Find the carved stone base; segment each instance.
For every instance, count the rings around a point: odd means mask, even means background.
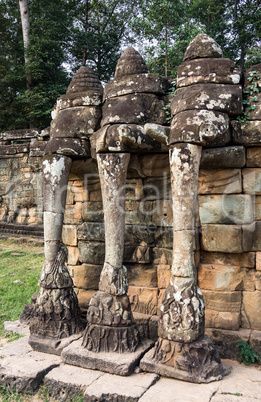
[[[220,380],[227,374],[227,371],[221,362],[217,351],[211,340],[206,337],[203,337],[197,341],[190,343],[180,343],[159,338],[154,348],[147,353],[140,362],[140,366],[142,370],[159,374],[163,376],[169,377],[196,383],[208,383],[213,381]]]
[[[40,292],[35,304],[34,311],[34,317],[30,322],[30,331],[31,335],[35,335],[41,338],[58,339],[58,340],[69,337],[73,335],[81,333],[83,330],[83,323],[80,314],[77,297],[73,289],[45,289],[41,288]]]
[[[94,353],[83,348],[81,344],[81,339],[71,343],[71,344],[63,350],[61,355],[63,363],[89,369],[98,370],[116,375],[126,376],[130,375],[139,364],[139,362],[143,355],[153,346],[153,342],[147,339],[142,341],[138,346],[135,352],[131,353],[124,353],[120,354],[111,352],[111,353],[106,352]]]
[[[104,326],[102,325],[88,324],[84,333],[82,344],[83,347],[90,351],[95,352],[114,352],[118,353],[135,352],[139,344],[139,334],[135,324],[133,324],[130,326],[120,327]]]
[[[124,327],[132,325],[134,323],[129,300],[128,296],[126,294],[118,296],[109,294],[105,292],[101,291],[97,291],[93,296],[90,301],[89,308],[87,314],[87,320],[89,323],[107,326],[114,326],[112,327],[124,326]]]
[[[31,335],[29,338],[28,342],[31,347],[36,351],[44,353],[58,355],[60,356],[64,348],[71,344],[73,342],[80,338],[82,335],[82,333],[78,333],[80,334],[73,335],[69,337],[61,339],[55,339],[45,338],[35,335]]]

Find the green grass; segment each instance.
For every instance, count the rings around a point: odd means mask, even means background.
[[[31,297],[39,291],[38,281],[44,260],[44,252],[43,247],[28,243],[20,244],[12,240],[1,240],[0,243],[0,337],[5,336],[4,331],[4,321],[12,321],[18,319],[25,305],[31,302]]]

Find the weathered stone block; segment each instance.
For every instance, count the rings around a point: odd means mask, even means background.
[[[123,262],[130,263],[137,263],[144,264],[151,263],[152,261],[152,251],[151,247],[145,246],[136,246],[138,247],[132,246],[126,246],[125,245],[124,250]]]
[[[249,147],[251,148],[247,148],[247,156],[246,167],[249,168],[260,168],[261,166],[261,148],[259,147]]]
[[[253,330],[255,331],[251,331],[250,339],[250,343],[251,347],[261,355],[261,332],[259,331]]]
[[[187,142],[201,145],[217,146],[224,146],[230,141],[231,137],[229,126],[229,119],[228,115],[221,112],[205,110],[193,110],[183,111],[174,116],[172,120],[169,140],[169,144],[173,144],[183,142]]]
[[[242,146],[227,146],[227,147],[204,149],[203,148],[201,157],[200,166],[201,169],[213,168],[217,169],[226,168],[241,168],[245,166],[246,161],[245,152],[245,148]]]
[[[255,276],[255,283],[253,284],[253,288],[254,288],[259,291],[261,291],[261,272],[257,272]],[[250,289],[245,289],[248,290],[252,290]],[[252,277],[251,279],[253,279]]]
[[[261,196],[255,196],[253,200],[254,205],[255,209],[255,218],[257,221],[261,220]]]
[[[86,390],[84,396],[84,401],[102,401],[102,399],[109,401],[116,399],[119,401],[126,401],[131,402],[138,401],[145,392],[149,388],[157,381],[158,377],[156,374],[144,373],[138,374],[133,374],[127,377],[120,377],[116,375],[109,374],[105,374],[96,381],[91,384]],[[119,370],[110,371],[119,375]],[[119,365],[122,359],[119,356],[118,361]],[[122,371],[126,363],[124,361]],[[131,359],[132,355],[128,357]],[[138,362],[136,359],[136,365]]]
[[[248,245],[253,247],[250,249],[253,251],[260,251],[261,249],[261,222],[259,221],[258,220],[255,224],[255,230],[254,230],[248,234],[251,236],[252,234],[251,241],[252,239],[252,243]]]
[[[76,226],[72,225],[63,225],[62,234],[62,240],[65,245],[73,246],[77,246],[77,231]]]
[[[241,123],[241,124],[237,121],[233,121],[231,122],[233,130],[232,129],[232,134],[234,142],[240,144],[248,146],[260,146],[261,144],[261,120],[256,120],[254,121],[250,121],[247,123]]]
[[[169,283],[170,283],[171,273],[171,266],[169,265],[157,265],[157,272],[158,288],[161,289],[166,289]]]
[[[146,314],[154,315],[157,314],[158,294],[158,289],[156,288],[145,288],[133,286],[129,286],[128,293],[129,298],[130,300],[132,311],[141,313]]]
[[[222,194],[227,193],[225,194],[242,193],[242,188],[241,169],[221,169],[205,170],[203,169],[199,171],[198,190],[199,194]]]
[[[169,226],[173,227],[173,218],[172,205],[170,200],[158,200],[154,201],[154,207],[151,212],[151,221],[154,225],[162,227]]]
[[[96,291],[97,290],[95,290],[76,289],[75,290],[77,295],[79,306],[82,309],[88,309],[90,301],[92,297]]]
[[[139,333],[140,340],[147,339],[149,339],[149,321],[151,316],[149,315],[144,314],[136,312],[133,312],[133,318],[136,326],[137,326]]]
[[[127,271],[128,283],[130,286],[153,287],[157,287],[157,272],[156,267],[150,264],[127,264]]]
[[[137,93],[135,94],[128,94],[120,97],[108,99],[104,104],[102,112],[103,116],[101,123],[101,127],[113,123],[120,124],[118,123],[129,124],[143,124],[149,121],[151,123],[166,124],[166,116],[163,108],[165,105],[164,101],[159,99],[155,94],[147,94]]]
[[[207,328],[214,328],[237,331],[239,329],[241,321],[240,318],[240,312],[218,312],[213,310],[207,309],[206,308],[205,315],[205,324]]]
[[[96,160],[89,158],[82,158],[84,159],[79,159],[73,160],[71,169],[70,174],[70,179],[71,177],[73,178],[74,176],[83,178],[83,175],[87,174],[87,178],[96,174],[98,179],[98,171],[97,164]]]
[[[82,219],[81,211],[82,207],[82,203],[80,202],[78,202],[73,205],[66,205],[64,217],[64,224],[77,224],[81,223]]]
[[[20,339],[14,343],[5,345],[1,350],[1,360],[0,375],[1,373],[0,382],[1,386],[7,386],[10,391],[32,394],[38,389],[46,373],[58,366],[61,362],[60,356],[49,355],[44,353],[40,353],[32,350],[28,343],[28,336]]]
[[[166,177],[170,175],[169,160],[169,153],[163,153],[165,154],[141,155],[137,159],[132,157],[130,161],[129,169],[133,169],[138,170],[143,177]]]
[[[245,193],[252,194],[261,195],[261,168],[246,168],[242,170],[243,182],[243,190]]]
[[[168,226],[164,227],[165,226],[160,226],[156,228],[155,238],[156,244],[158,247],[167,248],[172,248],[173,246],[173,228]]]
[[[154,340],[152,341],[156,342],[158,338],[158,331],[159,317],[155,315],[154,315],[150,317],[149,324],[149,339]]]
[[[261,271],[261,252],[257,252],[256,255],[256,270]]]
[[[68,246],[68,264],[71,265],[77,265],[79,258],[79,249],[76,247],[72,247]]]
[[[255,221],[251,224],[246,225],[242,225],[242,247],[244,252],[255,250],[255,247],[258,247],[258,228]],[[256,241],[257,239],[257,243],[255,244],[254,244]]]
[[[125,195],[126,199],[137,200],[141,200],[144,198],[143,185],[143,181],[140,179],[128,179],[127,181],[126,179],[125,191]]]
[[[243,290],[243,284],[244,270],[239,267],[215,265],[200,264],[198,270],[198,284],[201,289],[224,291],[229,290],[234,291],[239,290]]]
[[[198,84],[183,88],[177,89],[174,96],[171,101],[171,112],[172,116],[183,111],[197,109],[213,110],[225,113],[231,116],[236,116],[242,114],[242,88],[239,86],[232,85],[212,84],[206,83],[204,84]]]
[[[52,138],[48,143],[45,149],[44,154],[56,154],[69,156],[90,157],[91,155],[90,143],[89,140],[85,139],[73,138]]]
[[[125,223],[133,225],[138,224],[152,224],[152,216],[154,208],[154,202],[152,201],[138,201],[126,200],[125,203]]]
[[[201,243],[203,250],[210,251],[216,251],[228,253],[239,253],[243,251],[242,246],[242,230],[241,226],[237,225],[230,225],[208,224],[202,224],[202,234]]]
[[[83,263],[85,263],[99,265],[104,263],[105,253],[105,244],[101,242],[91,242],[79,241],[79,261]]]
[[[242,296],[240,291],[229,292],[223,291],[214,291],[204,290],[202,291],[205,301],[206,309],[209,309],[222,312],[240,312],[241,308]]]
[[[210,37],[206,34],[198,34],[190,43],[186,50],[183,60],[183,61],[196,59],[209,58],[222,58],[223,54],[221,49],[220,47],[214,39]]]
[[[256,289],[258,290],[256,286],[257,282],[256,277],[257,279],[257,275],[255,270],[250,270],[246,269],[244,270],[243,279],[243,290],[246,291],[255,291]]]
[[[86,290],[93,289],[97,290],[98,288],[102,266],[102,265],[81,264],[83,265],[78,265],[74,267],[74,276],[73,278],[74,286],[78,288],[82,288]]]
[[[172,263],[172,249],[162,248],[155,247],[153,250],[152,254],[153,262],[156,265],[171,265]]]
[[[84,222],[83,224],[78,226],[77,229],[78,238],[81,240],[89,241],[93,241],[104,242],[105,240],[105,232],[104,223],[90,222]]]
[[[200,219],[202,224],[209,223],[221,223],[225,224],[229,223],[242,224],[247,224],[252,223],[254,219],[254,215],[252,203],[252,197],[249,195],[203,195],[199,197],[199,211]]]
[[[215,343],[222,358],[226,358],[236,360],[238,357],[237,353],[238,351],[238,347],[237,345],[240,340],[242,340],[246,343],[248,343],[250,336],[250,330],[244,329],[240,329],[236,331],[226,330],[220,329],[206,328],[205,334]]]
[[[125,245],[128,246],[138,246],[145,243],[145,245],[151,246],[155,246],[155,232],[157,231],[157,227],[153,225],[148,224],[128,225],[129,224],[125,225]]]
[[[74,400],[78,397],[80,393],[85,391],[85,389],[89,386],[103,374],[98,371],[89,370],[78,367],[73,367],[69,365],[65,364],[61,364],[60,366],[52,370],[45,376],[44,381],[44,386],[48,389],[50,397],[54,398],[57,400],[62,399],[63,401],[70,400]]]
[[[88,106],[82,107],[74,107],[62,110],[58,114],[56,119],[52,120],[50,134],[52,138],[82,138],[87,137],[94,133],[97,129],[97,125],[101,116],[101,109],[96,107]],[[88,124],[85,123],[88,122]]]
[[[144,183],[143,190],[144,196],[146,200],[170,200],[171,188],[169,173],[168,175],[164,171],[162,177],[149,177],[144,179],[143,182]]]
[[[242,317],[242,327],[245,328],[249,328],[257,330],[261,330],[261,292],[257,290],[258,291],[252,292],[243,292]]]
[[[155,74],[151,74],[140,74],[125,76],[120,79],[116,79],[112,80],[105,85],[103,100],[107,100],[108,98],[117,97],[128,94],[139,93],[153,93],[161,95],[165,95],[169,87],[169,83],[166,79]]]
[[[104,221],[104,217],[103,208],[102,202],[91,202],[87,201],[82,203],[82,218],[84,221],[91,222],[102,222]]]
[[[204,264],[214,264],[223,265],[236,266],[248,268],[255,268],[256,260],[256,256],[254,252],[235,254],[237,253],[227,253],[213,252],[209,252],[202,250],[201,249],[200,258],[201,262]]]
[[[181,87],[201,83],[207,83],[230,84],[238,84],[240,81],[240,74],[238,69],[236,69],[233,61],[227,58],[204,58],[206,59],[199,58],[201,59],[189,60],[184,62],[179,66],[177,74],[177,88]]]

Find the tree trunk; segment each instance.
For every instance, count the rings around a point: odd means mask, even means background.
[[[30,28],[29,15],[28,0],[19,0],[19,4],[21,17],[22,27],[23,38],[24,48],[24,55],[25,63],[26,75],[26,79],[27,89],[30,89],[32,85],[32,79],[31,75],[28,71],[29,60],[28,53],[30,45]]]
[[[85,11],[85,39],[87,40],[88,25],[89,15],[89,0],[86,0]],[[83,65],[86,65],[87,57],[87,44],[84,48],[83,55]]]
[[[168,75],[168,37],[167,26],[165,29],[165,76],[167,79]]]

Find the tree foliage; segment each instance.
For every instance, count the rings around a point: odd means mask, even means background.
[[[186,1],[180,0],[175,1],[169,0],[145,0],[140,2],[140,12],[134,20],[133,27],[135,34],[139,36],[141,41],[148,40],[144,50],[145,56],[148,60],[148,65],[151,71],[165,75],[165,77],[174,77],[178,66],[181,63],[184,52],[189,42],[199,31],[197,24],[191,24],[188,15],[189,5]]]
[[[126,45],[132,44],[141,51],[151,72],[174,78],[188,44],[199,32],[206,32],[218,42],[224,51],[224,56],[233,59],[242,69],[261,62],[261,0],[165,0],[28,0],[30,23],[30,45],[28,51],[28,61],[25,69],[25,62],[21,21],[18,0],[0,0],[0,130],[23,128],[31,126],[46,127],[50,121],[50,112],[58,96],[65,92],[73,72],[83,64],[89,65],[98,75],[101,80],[105,82],[112,78],[118,58]],[[26,86],[26,77],[30,74],[31,84]]]
[[[120,50],[123,43],[131,41],[128,25],[132,16],[138,4],[134,1],[126,0],[83,0],[78,2],[77,9],[77,14],[75,18],[73,29],[73,41],[71,49],[71,53],[74,58],[75,65],[78,67],[82,61],[84,48],[86,51],[86,62],[97,74],[101,80],[106,81],[110,79],[114,73],[117,62],[120,55]],[[86,10],[88,10],[88,14],[86,19]]]
[[[192,0],[190,3],[190,16],[199,22],[206,33],[212,37],[219,43],[223,50],[224,56],[233,59],[243,69],[253,64],[261,62],[261,53],[260,49],[261,39],[261,0],[219,0],[218,2],[214,0]]]

